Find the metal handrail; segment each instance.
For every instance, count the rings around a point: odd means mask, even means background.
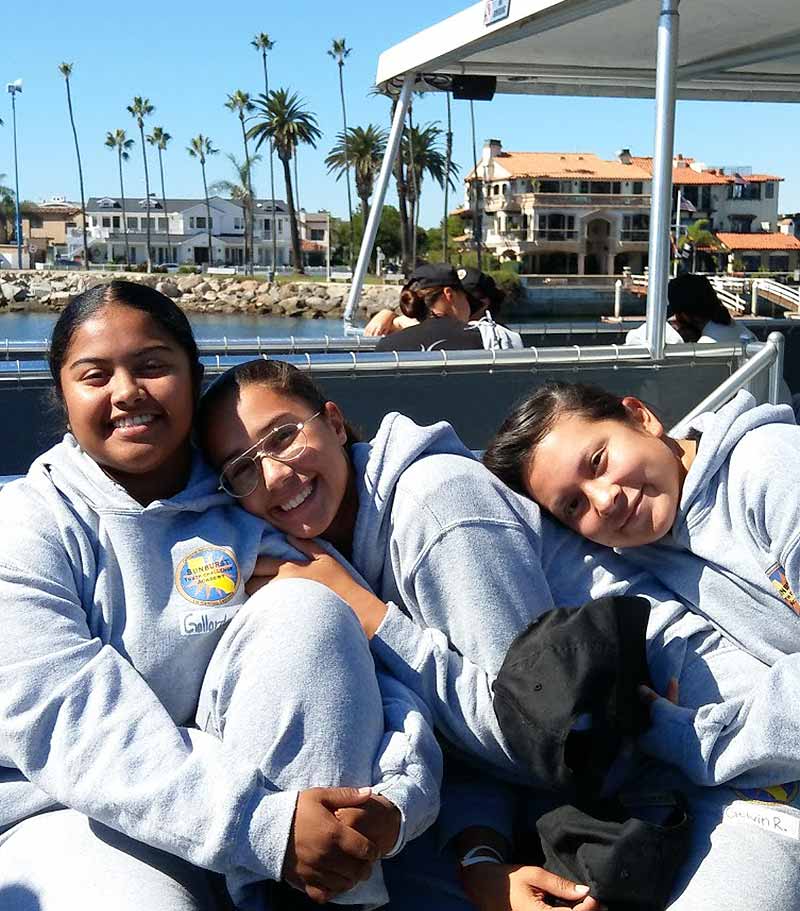
[[[743,365],[724,381],[686,415],[668,432],[668,436],[680,438],[688,432],[690,421],[704,412],[716,410],[732,398],[751,381],[765,371],[769,373],[768,399],[771,404],[780,403],[782,386],[785,337],[780,332],[771,332],[765,343],[751,343],[746,346],[746,354],[753,354]]]
[[[800,289],[790,288],[787,286],[771,279],[755,279],[752,284],[752,311],[754,315],[757,310],[757,304],[758,290],[762,289],[786,302],[787,306],[790,306],[800,312]]]

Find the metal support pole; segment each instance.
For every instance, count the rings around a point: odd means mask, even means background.
[[[666,312],[670,257],[669,241],[671,214],[671,197],[675,115],[675,95],[679,25],[678,8],[680,0],[660,0],[661,6],[657,39],[657,53],[655,115],[656,122],[649,241],[650,256],[647,302],[646,343],[654,360],[663,360],[664,354]]]
[[[769,382],[768,391],[769,401],[772,405],[781,403],[783,390],[783,374],[785,351],[785,336],[780,332],[770,332],[767,338],[767,344],[772,345],[775,351],[775,357],[769,369]]]
[[[622,289],[623,283],[621,279],[617,279],[615,282],[614,299],[614,318],[617,320],[621,319],[621,311]]]
[[[757,280],[753,280],[751,288],[751,315],[755,317],[758,315],[758,284]]]
[[[390,134],[379,175],[376,184],[370,213],[364,233],[347,304],[343,316],[345,331],[352,326],[353,315],[358,302],[382,215],[385,198],[392,173],[394,161],[398,153],[404,124],[410,101],[413,86],[416,78],[415,74],[406,74],[396,108]]]
[[[17,268],[21,271],[23,267],[22,258],[22,229],[19,187],[18,164],[16,120],[16,114],[15,99],[17,91],[12,84],[9,88],[12,100],[12,121],[15,179],[15,228],[17,248]]]

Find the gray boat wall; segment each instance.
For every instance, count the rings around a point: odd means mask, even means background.
[[[387,411],[401,411],[422,424],[447,419],[470,448],[482,450],[514,403],[539,384],[551,378],[596,383],[620,394],[635,394],[652,405],[670,427],[737,368],[737,358],[669,358],[660,365],[637,365],[624,360],[614,365],[593,365],[584,357],[579,364],[530,366],[505,362],[495,365],[460,365],[452,354],[431,366],[430,355],[421,356],[419,368],[407,363],[398,369],[383,355],[293,355],[278,355],[310,370],[329,398],[337,403],[364,438],[370,437]],[[64,431],[63,419],[52,400],[52,384],[43,377],[29,378],[5,372],[0,383],[0,413],[3,417],[0,475],[24,474],[32,459],[59,439]],[[552,347],[567,348],[579,345],[589,355],[591,345],[623,345],[624,331],[609,331],[607,325],[599,325],[594,332],[590,329],[525,333],[526,346],[544,350]],[[778,327],[786,336],[784,375],[792,392],[800,393],[800,323],[783,320]],[[762,340],[776,325],[771,321],[747,323]],[[211,377],[234,358],[206,359]]]

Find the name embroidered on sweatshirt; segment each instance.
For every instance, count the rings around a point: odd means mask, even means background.
[[[207,547],[199,549],[184,557],[176,569],[175,576],[176,587],[184,598],[194,603],[209,606],[220,606],[232,599],[238,590],[240,582],[240,573],[235,554],[229,548]]]
[[[796,614],[800,615],[800,602],[790,586],[784,567],[780,563],[775,563],[765,572],[777,591],[778,595]]]

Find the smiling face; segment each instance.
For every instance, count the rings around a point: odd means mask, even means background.
[[[208,459],[219,470],[252,447],[274,429],[286,425],[308,422],[303,431],[307,445],[300,456],[284,463],[268,457],[259,458],[260,477],[258,487],[238,502],[248,511],[265,519],[277,529],[300,538],[324,537],[340,545],[344,517],[352,514],[351,475],[350,463],[344,448],[347,438],[344,420],[337,406],[329,401],[319,416],[310,421],[316,410],[303,401],[257,382],[243,385],[236,395],[227,396],[215,410],[215,418],[208,422],[203,443]]]
[[[590,540],[612,547],[634,547],[657,541],[668,533],[674,522],[686,469],[680,446],[666,436],[661,422],[637,399],[623,399],[631,419],[629,423],[616,420],[591,421],[575,415],[558,417],[552,429],[538,445],[524,474],[525,486],[530,496],[567,526]]]
[[[190,461],[189,437],[194,407],[194,385],[188,356],[181,346],[146,313],[125,305],[107,304],[76,329],[67,348],[59,376],[70,429],[83,450],[140,502],[171,496],[184,485]]]

